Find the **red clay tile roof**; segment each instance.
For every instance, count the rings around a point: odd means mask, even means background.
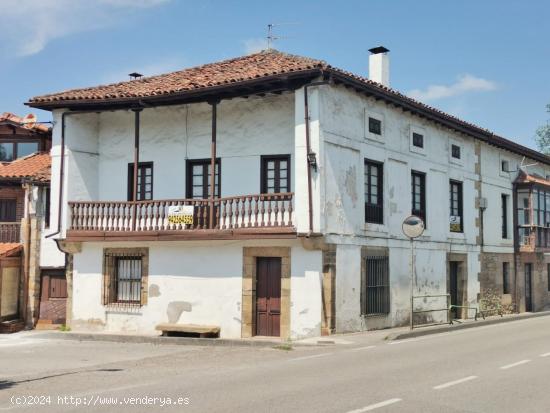
[[[3,112],[5,113],[0,114],[0,123],[5,122],[13,124],[17,126],[24,126],[23,120],[24,119],[12,113],[8,112]],[[43,124],[36,123],[33,127],[28,129],[38,132],[46,133],[50,131],[49,127]]]
[[[550,181],[541,176],[537,174],[527,174],[525,171],[521,170],[520,171],[517,177],[514,182],[520,184],[527,184],[534,183],[542,185],[548,187],[550,187]]]
[[[128,98],[147,97],[170,94],[235,83],[269,76],[315,69],[321,69],[328,66],[322,61],[288,54],[272,50],[204,65],[166,74],[142,78],[135,80],[88,88],[67,90],[63,92],[40,96],[30,99],[29,103],[33,103],[84,100],[98,100]]]
[[[51,156],[47,153],[36,153],[23,158],[18,159],[8,164],[0,164],[0,180],[26,179],[41,182],[50,182],[51,166]]]
[[[23,246],[21,244],[15,243],[0,243],[0,257],[12,256],[14,255],[21,250]]]
[[[249,55],[187,69],[171,73],[112,84],[80,89],[73,89],[62,92],[34,97],[26,103],[30,106],[50,110],[54,107],[66,107],[81,104],[106,104],[137,101],[141,99],[178,96],[222,86],[240,86],[243,82],[272,78],[291,74],[318,75],[327,74],[336,81],[365,91],[369,94],[410,111],[477,138],[550,165],[550,158],[540,153],[497,135],[488,130],[462,120],[435,108],[410,98],[395,90],[361,76],[331,66],[324,61],[280,52],[275,50],[269,50]]]

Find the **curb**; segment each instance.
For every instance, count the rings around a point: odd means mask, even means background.
[[[541,312],[522,315],[505,316],[501,318],[496,318],[485,320],[475,321],[463,324],[442,325],[442,326],[415,330],[401,333],[394,333],[387,336],[387,340],[398,340],[421,337],[424,336],[449,332],[491,325],[541,317],[550,316],[550,311]]]
[[[144,336],[134,335],[110,334],[75,333],[70,332],[45,332],[36,334],[32,337],[41,338],[58,339],[80,341],[96,341],[126,343],[150,344],[159,345],[182,345],[205,346],[240,347],[256,347],[271,348],[284,345],[289,345],[295,347],[317,347],[317,344],[270,340],[251,340],[204,338],[182,337]]]

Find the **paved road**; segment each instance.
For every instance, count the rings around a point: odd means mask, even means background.
[[[111,343],[42,339],[31,333],[0,337],[0,412],[49,412],[82,411],[84,407],[75,403],[92,403],[85,410],[96,412],[126,411],[131,412],[294,412],[319,412],[356,413],[372,411],[381,412],[542,412],[550,412],[550,316],[401,341],[387,342],[383,332],[345,336],[345,343],[327,347],[299,348],[289,351],[266,348],[241,348]],[[43,403],[36,406],[17,406],[13,402],[23,402],[25,396],[44,396],[32,400]],[[169,399],[174,405],[161,407]]]

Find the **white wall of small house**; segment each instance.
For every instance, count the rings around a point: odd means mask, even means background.
[[[474,140],[460,135],[397,109],[338,86],[326,86],[320,89],[320,134],[323,148],[321,168],[323,192],[321,203],[322,228],[328,235],[328,241],[340,244],[337,249],[336,306],[337,331],[345,331],[408,323],[410,300],[409,242],[402,233],[401,223],[411,212],[411,169],[426,173],[426,194],[427,228],[424,234],[416,243],[417,278],[415,295],[447,294],[447,252],[467,254],[468,260],[468,302],[475,305],[479,289],[478,274],[479,270],[476,221],[477,215],[475,182],[478,178],[475,172],[476,155]],[[361,246],[389,248],[391,312],[384,320],[360,317],[360,276]],[[364,159],[383,162],[384,224],[365,224],[364,199]],[[463,233],[449,232],[449,179],[463,182]],[[382,136],[368,132],[368,119],[370,115],[382,121]],[[424,134],[424,150],[413,148],[411,140],[413,131]],[[461,147],[461,160],[452,159],[450,152],[452,143]],[[415,307],[437,307],[438,303],[420,302]],[[444,318],[445,314],[432,313],[434,320]]]
[[[291,338],[299,338],[320,335],[321,315],[321,252],[304,250],[298,241],[216,242],[176,242],[124,243],[84,243],[82,252],[74,255],[72,326],[75,330],[123,331],[155,335],[155,325],[168,322],[186,324],[215,325],[221,328],[221,337],[236,338],[241,337],[243,246],[291,246]],[[102,305],[102,269],[103,247],[149,247],[148,304],[135,311],[118,311]]]

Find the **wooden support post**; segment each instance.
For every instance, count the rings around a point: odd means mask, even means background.
[[[133,203],[132,230],[136,230],[137,210],[137,204],[136,204],[138,193],[138,180],[139,158],[140,131],[140,116],[141,108],[136,108],[131,110],[133,111],[135,116],[134,123],[135,134],[134,149],[133,181],[133,195],[132,199]]]
[[[216,196],[215,192],[216,164],[216,146],[217,124],[217,101],[213,101],[215,102],[211,102],[212,108],[212,124],[211,147],[211,160],[210,193],[210,197],[209,204],[210,202],[209,213],[209,229],[214,229],[214,200]]]

